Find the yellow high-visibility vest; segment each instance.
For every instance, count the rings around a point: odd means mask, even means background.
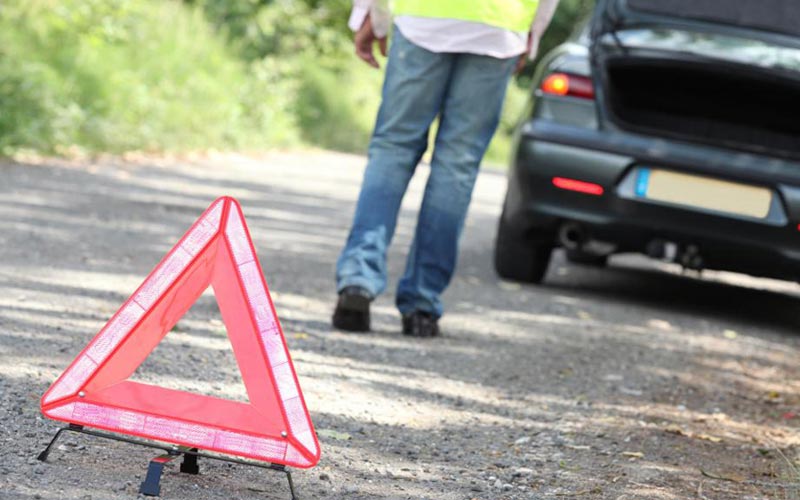
[[[530,30],[540,0],[393,0],[392,5],[393,14],[426,17],[455,19],[482,23],[519,32]]]

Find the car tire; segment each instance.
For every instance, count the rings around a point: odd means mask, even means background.
[[[608,262],[608,255],[595,255],[577,250],[565,250],[566,258],[569,262],[594,267],[605,267]]]
[[[494,263],[496,272],[501,278],[517,282],[537,284],[541,282],[548,268],[552,251],[552,245],[550,235],[531,233],[521,235],[510,227],[501,215],[498,229],[494,252]]]

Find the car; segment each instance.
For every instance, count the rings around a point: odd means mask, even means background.
[[[537,284],[544,278],[553,250],[563,246],[569,260],[602,266],[611,254],[634,252],[677,263],[692,270],[715,269],[789,280],[800,280],[800,7],[795,0],[599,0],[584,29],[543,58],[535,73],[532,103],[518,127],[494,252],[495,269],[501,278]]]

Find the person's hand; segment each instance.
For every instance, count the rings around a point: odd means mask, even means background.
[[[514,72],[515,75],[520,73],[524,68],[528,62],[528,54],[526,53],[521,54],[519,57],[515,67]]]
[[[535,28],[529,32],[525,53],[522,54],[517,62],[515,70],[515,75],[523,70],[527,63],[533,62],[538,54],[539,46],[541,35],[536,32]]]
[[[525,52],[519,56],[519,58],[515,67],[514,74],[519,74],[523,70],[527,63],[535,58],[535,53],[532,53],[533,49],[533,36],[531,32],[529,32]]]
[[[377,38],[374,33],[370,16],[367,15],[360,29],[355,34],[354,39],[355,51],[358,57],[374,68],[379,68],[380,66],[374,56],[373,47],[377,40],[381,54],[385,57],[387,52],[387,41],[386,37],[381,38]]]

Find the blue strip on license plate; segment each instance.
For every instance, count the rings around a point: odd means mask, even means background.
[[[635,194],[640,197],[646,197],[647,195],[649,184],[651,170],[647,168],[640,168],[637,172],[636,182],[635,189]]]

